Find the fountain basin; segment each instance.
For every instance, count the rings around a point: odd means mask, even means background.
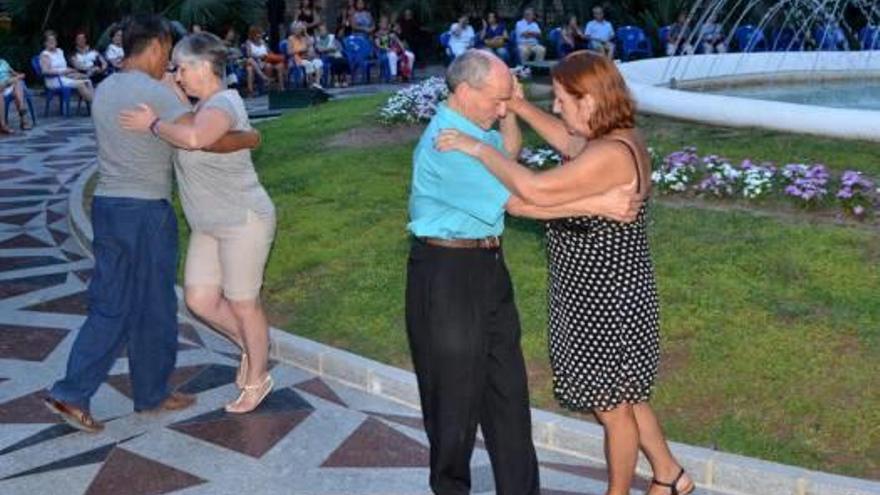
[[[880,82],[880,51],[855,52],[787,52],[737,53],[648,59],[621,64],[620,68],[640,111],[715,125],[741,127],[755,127],[782,131],[880,142],[880,110],[841,108],[768,100],[695,91],[703,88],[715,90],[719,87],[751,85],[772,85],[795,82],[804,83],[838,80]]]

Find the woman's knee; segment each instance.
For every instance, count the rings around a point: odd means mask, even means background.
[[[184,298],[186,304],[189,309],[198,315],[203,315],[210,314],[219,305],[220,299],[219,291],[212,291],[186,288]]]
[[[613,409],[607,411],[595,410],[594,414],[599,422],[604,426],[608,427],[612,427],[633,422],[634,418],[633,405],[624,403],[619,405]]]

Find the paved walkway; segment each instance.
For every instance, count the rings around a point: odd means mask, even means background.
[[[198,405],[184,412],[156,414],[133,414],[125,351],[121,351],[110,378],[93,399],[93,414],[108,425],[98,436],[77,432],[46,410],[40,402],[41,392],[63,373],[69,350],[86,312],[86,291],[92,263],[69,232],[67,200],[70,186],[94,160],[95,150],[90,120],[83,118],[41,121],[36,129],[20,137],[0,139],[0,494],[244,494],[427,494],[428,450],[418,411],[291,366],[275,363],[272,372],[278,386],[263,406],[249,415],[227,415],[221,407],[236,394],[233,382],[238,358],[231,346],[211,332],[201,331],[181,319],[178,364],[173,380],[183,391],[198,394]],[[544,451],[540,452],[543,494],[603,494],[604,470],[600,465],[569,455]],[[473,493],[493,493],[492,475],[487,454],[479,445],[473,458]],[[648,485],[640,479],[639,494]]]

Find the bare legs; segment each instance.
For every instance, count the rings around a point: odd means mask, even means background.
[[[243,350],[244,342],[238,322],[231,308],[230,301],[223,297],[220,287],[206,286],[187,286],[185,290],[185,301],[188,308],[200,318],[204,320],[225,337]]]
[[[247,81],[247,89],[249,96],[255,93],[254,83],[257,76],[261,81],[266,82],[271,80],[274,72],[277,80],[279,90],[283,90],[286,85],[286,72],[284,63],[274,64],[262,64],[252,58],[248,58],[246,67]]]
[[[255,81],[255,77],[259,77],[260,80],[264,82],[268,79],[268,77],[261,66],[260,63],[252,58],[248,58],[246,67],[247,79],[247,90],[249,95],[253,95],[255,91],[254,85]]]
[[[219,287],[199,286],[186,286],[185,299],[188,307],[198,316],[210,324],[224,336],[240,347],[247,358],[247,372],[244,378],[244,388],[239,398],[231,404],[230,412],[247,412],[254,409],[262,401],[268,376],[268,355],[269,347],[268,322],[259,299],[238,301],[229,300],[223,296]],[[271,388],[271,380],[267,386]]]
[[[91,81],[88,79],[79,79],[75,85],[75,87],[78,92],[84,101],[90,104],[93,99],[94,92]]]
[[[605,453],[609,479],[607,495],[629,495],[638,457],[639,445],[639,430],[631,404],[622,404],[616,408],[608,412],[595,411],[595,415],[605,430]]]
[[[640,448],[651,465],[655,480],[663,482],[672,482],[680,472],[681,467],[672,455],[656,416],[648,403],[622,404],[613,410],[605,412],[595,411],[595,415],[605,430],[605,450],[609,479],[607,495],[629,495]],[[693,488],[693,482],[686,473],[678,482],[677,487],[681,493],[688,493]],[[648,495],[668,495],[671,489],[657,485],[651,485]]]
[[[0,97],[0,135],[5,134],[10,134],[14,132],[8,127],[5,117],[5,99]]]

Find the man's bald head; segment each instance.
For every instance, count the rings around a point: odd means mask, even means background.
[[[446,80],[450,91],[454,93],[461,83],[465,83],[474,88],[479,88],[484,86],[489,78],[502,77],[509,77],[509,72],[506,64],[498,57],[489,51],[476,49],[470,49],[453,60],[446,72]]]
[[[455,59],[447,71],[447,83],[452,94],[449,101],[451,107],[484,129],[490,129],[497,119],[505,117],[507,113],[506,105],[512,96],[513,88],[512,76],[506,64],[499,58],[488,51],[471,49]]]

